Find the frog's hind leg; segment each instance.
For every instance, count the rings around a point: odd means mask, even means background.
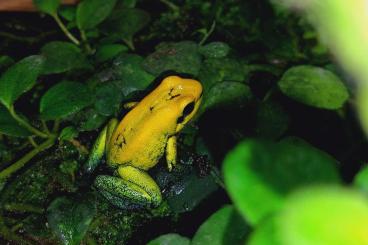
[[[97,176],[95,182],[95,186],[101,191],[104,196],[116,205],[120,207],[125,206],[121,203],[127,200],[131,200],[134,203],[138,204],[142,204],[146,206],[152,205],[156,208],[161,202],[162,198],[160,190],[155,181],[144,171],[138,169],[131,166],[123,166],[118,168],[118,172],[120,177],[106,176],[107,175]]]
[[[109,122],[103,129],[98,136],[92,148],[87,161],[84,165],[84,171],[85,173],[89,173],[93,172],[100,162],[106,151],[106,146],[107,146],[110,139],[118,123],[118,120],[114,118],[109,121]]]

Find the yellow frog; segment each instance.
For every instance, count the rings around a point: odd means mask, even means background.
[[[166,151],[167,170],[171,171],[176,164],[176,148],[177,134],[196,113],[201,102],[202,88],[200,82],[190,79],[186,79],[176,76],[168,76],[156,88],[139,102],[127,104],[132,108],[119,123],[117,119],[112,119],[97,138],[85,167],[86,172],[92,172],[100,162],[105,152],[108,165],[115,168],[117,177],[105,175],[97,176],[94,184],[108,200],[117,205],[128,199],[134,203],[156,207],[162,202],[161,192],[155,181],[145,172],[156,165]]]

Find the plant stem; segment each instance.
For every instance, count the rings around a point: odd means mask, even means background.
[[[19,242],[19,244],[30,244],[29,242],[25,240],[21,237],[12,232],[5,224],[2,217],[0,215],[0,236],[6,240],[15,242]]]
[[[175,12],[178,12],[179,11],[179,7],[173,3],[168,0],[160,0],[160,1],[169,7],[169,8]]]
[[[133,51],[135,50],[135,48],[132,38],[127,38],[129,39],[124,38],[122,39],[125,44]]]
[[[92,54],[93,52],[93,51],[89,43],[84,30],[80,30],[82,40],[88,53],[88,54]]]
[[[32,136],[29,136],[28,139],[31,144],[35,149],[36,147],[37,149],[38,145],[34,140]]]
[[[11,212],[20,212],[24,213],[25,212],[29,212],[33,213],[42,214],[44,211],[44,209],[39,207],[28,204],[16,203],[9,203],[4,205],[4,209]]]
[[[44,130],[47,134],[50,134],[50,132],[45,121],[43,120],[41,120],[42,126]]]
[[[12,105],[9,109],[9,111],[11,115],[19,124],[27,129],[34,134],[38,136],[43,138],[47,138],[49,137],[46,133],[42,132],[39,130],[30,125],[29,123],[24,120],[18,115],[16,113],[13,106]]]
[[[207,40],[211,34],[212,34],[215,29],[216,25],[216,21],[213,21],[212,25],[211,25],[210,29],[205,35],[199,43],[200,46],[204,44]]]
[[[3,170],[0,173],[0,180],[5,179],[11,176],[11,174],[12,174],[20,169],[35,156],[40,152],[45,150],[52,146],[55,143],[56,137],[51,135],[49,139],[45,141],[36,148],[29,152],[16,162]]]
[[[80,41],[72,35],[60,19],[58,15],[56,14],[52,15],[52,16],[60,28],[63,32],[74,44],[79,45],[80,45]]]

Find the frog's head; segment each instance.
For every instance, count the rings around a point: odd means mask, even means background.
[[[179,132],[184,126],[187,122],[191,120],[198,110],[201,102],[202,96],[202,86],[200,82],[196,80],[191,79],[187,79],[176,76],[169,76],[164,79],[161,84],[162,88],[166,91],[167,96],[167,100],[172,101],[172,105],[175,107],[174,111],[176,111],[177,123],[176,132]]]

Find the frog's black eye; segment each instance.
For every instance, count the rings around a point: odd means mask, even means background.
[[[191,113],[192,113],[195,107],[195,103],[193,102],[192,102],[185,106],[185,107],[183,111],[182,116],[180,116],[177,120],[177,124],[178,124],[182,123],[187,116]]]

